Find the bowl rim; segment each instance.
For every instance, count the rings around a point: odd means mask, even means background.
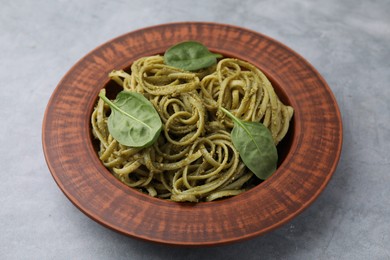
[[[324,79],[313,66],[297,53],[288,47],[270,37],[255,31],[237,26],[210,22],[174,22],[146,27],[124,34],[98,46],[83,57],[64,75],[51,96],[45,111],[42,127],[42,144],[46,162],[51,173],[58,186],[73,204],[89,217],[102,225],[126,235],[149,241],[165,244],[191,246],[216,245],[229,243],[244,240],[264,234],[288,222],[299,214],[316,200],[319,195],[326,187],[334,173],[341,155],[342,143],[342,125],[341,114],[334,95]],[[335,124],[337,128],[333,134],[336,141],[332,143],[334,152],[332,164],[327,165],[326,172],[317,187],[303,203],[299,203],[288,215],[263,228],[253,229],[235,236],[208,239],[207,235],[203,239],[174,240],[170,240],[165,236],[153,237],[148,233],[144,235],[140,232],[131,232],[125,227],[121,227],[111,222],[109,218],[100,216],[86,206],[79,194],[74,194],[75,190],[70,190],[71,183],[64,181],[64,176],[59,173],[67,163],[58,158],[54,160],[53,158],[61,154],[61,141],[58,133],[53,134],[55,130],[54,125],[58,127],[60,123],[53,124],[54,116],[59,114],[53,108],[62,94],[60,89],[69,85],[69,80],[79,67],[91,62],[101,50],[115,43],[124,43],[126,39],[149,32],[176,30],[179,28],[202,27],[206,28],[237,31],[241,33],[243,37],[249,36],[261,39],[275,45],[296,59],[300,60],[316,79],[322,89],[328,96],[332,110],[332,115],[336,120]],[[227,200],[200,203],[195,207],[186,203],[179,205],[175,202],[167,201],[163,202],[165,208],[178,207],[182,211],[200,209],[215,207],[221,208],[225,203],[236,204],[242,202],[242,196],[254,198],[259,192],[259,186]],[[296,152],[300,145],[298,139],[303,137],[302,113],[298,110],[293,116],[296,123],[291,149]],[[161,207],[161,199],[157,199],[141,193],[124,189],[123,193],[133,197],[138,201],[147,202],[152,206]],[[279,178],[277,173],[281,168],[286,171],[294,154],[290,152],[275,174],[261,184],[263,190],[269,187],[273,181]],[[114,187],[121,189],[122,184],[109,174],[106,179]],[[84,127],[89,123],[85,115],[82,125],[84,126],[82,136],[87,137],[92,134],[88,131],[89,127]],[[92,164],[98,163],[104,171],[108,172],[100,162],[97,156],[90,156]],[[95,151],[91,142],[85,148],[90,153]],[[222,52],[236,56],[241,56],[230,49]],[[293,107],[298,105],[296,100],[289,97],[286,91],[286,95],[292,103]],[[100,82],[109,82],[105,74],[100,78]],[[93,108],[92,97],[88,103],[87,108]],[[110,64],[111,67],[119,66],[122,64]],[[270,73],[271,77],[275,77],[279,80],[278,76]],[[218,48],[209,47],[215,52]],[[156,49],[145,51],[150,53]],[[70,171],[77,171],[73,167]]]

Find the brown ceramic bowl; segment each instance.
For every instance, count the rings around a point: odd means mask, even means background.
[[[268,37],[253,31],[233,26],[213,23],[193,23],[189,22],[160,25],[139,30],[124,35],[105,43],[88,54],[72,67],[56,88],[48,104],[43,123],[43,149],[48,166],[57,184],[67,197],[83,212],[98,223],[124,234],[149,241],[175,245],[195,246],[225,244],[262,235],[284,224],[294,218],[312,203],[325,188],[336,168],[342,148],[342,126],[340,113],[333,94],[322,77],[306,60],[284,45]],[[126,186],[117,180],[100,162],[93,144],[90,125],[90,118],[99,90],[104,87],[111,89],[107,75],[111,70],[128,68],[134,60],[144,56],[162,53],[169,47],[180,41],[193,40],[201,42],[213,51],[248,61],[260,68],[269,77],[282,101],[294,107],[295,112],[287,138],[279,145],[280,163],[277,171],[268,179],[249,191],[234,197],[218,201],[194,204],[188,203],[177,203],[151,197]]]

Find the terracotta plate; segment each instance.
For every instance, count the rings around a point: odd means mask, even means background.
[[[335,98],[324,80],[314,68],[298,54],[282,44],[268,37],[256,32],[234,26],[210,23],[192,23],[188,22],[160,25],[131,32],[105,43],[88,54],[70,69],[54,91],[48,104],[43,123],[43,149],[48,166],[57,184],[67,197],[83,212],[98,223],[129,236],[166,244],[195,246],[223,244],[250,238],[264,234],[284,224],[296,216],[312,203],[326,186],[337,166],[342,146],[342,126],[340,113]],[[283,101],[293,106],[295,111],[291,127],[285,142],[280,145],[281,162],[278,169],[271,178],[252,189],[238,196],[219,201],[195,204],[170,202],[150,197],[126,186],[113,177],[98,159],[91,137],[90,116],[100,89],[110,85],[107,75],[111,70],[128,68],[134,60],[144,56],[162,53],[173,44],[187,40],[200,41],[215,52],[249,61],[265,72]]]

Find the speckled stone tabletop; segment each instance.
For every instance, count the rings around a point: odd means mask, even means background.
[[[0,259],[390,259],[390,23],[390,2],[386,0],[363,1],[347,0],[314,1],[308,0],[278,1],[212,1],[208,0],[188,1],[153,1],[149,0],[123,1],[80,0],[34,1],[2,1],[0,12],[0,120],[0,161],[1,169],[0,192]],[[303,56],[323,75],[336,97],[343,117],[344,133],[343,152],[336,172],[325,190],[313,204],[295,219],[278,229],[261,237],[230,245],[207,248],[179,248],[154,244],[123,236],[96,223],[79,211],[62,193],[51,176],[44,159],[41,142],[41,129],[44,111],[51,94],[60,80],[70,67],[92,49],[116,36],[144,27],[175,21],[205,21],[232,24],[262,33],[282,42]]]

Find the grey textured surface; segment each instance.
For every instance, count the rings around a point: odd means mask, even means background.
[[[284,1],[213,1],[207,0],[187,1],[84,1],[78,0],[64,1],[26,1],[1,1],[0,16],[0,119],[0,156],[1,170],[0,193],[0,259],[390,259],[390,123],[390,4],[389,0],[361,1],[348,0],[314,1],[306,0]],[[41,126],[45,107],[56,85],[70,67],[92,49],[114,37],[139,28],[174,21],[212,21],[242,26],[268,35],[284,43],[299,53],[315,66],[328,82],[338,101],[344,122],[344,143],[342,155],[337,171],[326,189],[314,204],[288,224],[269,234],[248,241],[221,247],[187,249],[152,244],[123,236],[101,226],[88,218],[72,205],[55,184],[47,168],[41,148]]]

